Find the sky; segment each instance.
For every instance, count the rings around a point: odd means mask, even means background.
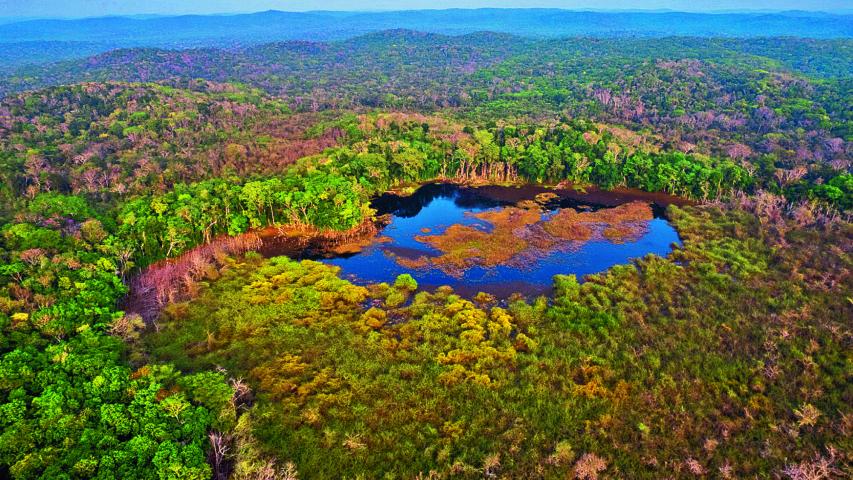
[[[73,17],[144,14],[199,14],[256,12],[270,9],[292,11],[321,10],[396,10],[433,8],[528,7],[543,7],[577,9],[614,9],[619,10],[650,9],[667,9],[684,11],[759,10],[789,10],[850,11],[853,7],[853,0],[589,0],[382,0],[370,2],[355,0],[104,0],[0,0],[0,17]]]

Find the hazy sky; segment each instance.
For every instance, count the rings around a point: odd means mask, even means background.
[[[762,9],[783,10],[795,9],[833,11],[853,8],[853,0],[491,0],[383,0],[368,2],[353,0],[113,0],[0,0],[0,17],[73,17],[124,14],[170,14],[248,12],[272,9],[293,11],[316,10],[390,10],[436,8],[521,7],[543,7],[609,9],[669,9],[686,11]]]

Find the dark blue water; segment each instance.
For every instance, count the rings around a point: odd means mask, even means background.
[[[327,263],[341,267],[343,277],[358,283],[392,282],[400,274],[409,273],[417,280],[421,288],[429,289],[448,284],[461,294],[472,294],[481,291],[504,297],[516,292],[528,295],[548,294],[552,287],[552,277],[557,274],[576,274],[579,278],[584,275],[603,271],[615,265],[626,263],[649,254],[664,256],[671,252],[671,244],[681,244],[676,231],[657,211],[655,219],[649,221],[646,232],[635,240],[617,244],[603,239],[576,244],[570,249],[556,250],[529,260],[521,266],[502,265],[488,268],[473,266],[455,277],[436,268],[410,269],[396,262],[394,255],[412,258],[423,256],[438,256],[440,252],[417,240],[417,236],[441,234],[449,225],[462,224],[486,230],[490,229],[490,224],[467,214],[508,206],[513,203],[477,193],[478,189],[446,185],[426,185],[409,197],[386,197],[378,200],[375,206],[380,212],[392,214],[391,222],[380,234],[384,239],[351,256],[323,260]],[[551,207],[594,209],[598,206],[573,199],[558,199]],[[524,193],[514,189],[513,200]]]

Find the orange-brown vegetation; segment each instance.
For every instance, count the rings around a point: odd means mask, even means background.
[[[559,239],[584,242],[591,239],[595,233],[594,226],[603,225],[602,235],[610,241],[625,241],[639,237],[645,230],[645,222],[653,219],[653,214],[649,205],[641,202],[631,202],[617,207],[588,212],[580,212],[570,209],[563,209],[546,222],[543,227],[548,233]]]
[[[562,209],[546,220],[542,220],[542,214],[536,202],[526,202],[518,207],[509,207],[472,214],[476,218],[487,222],[492,226],[490,230],[459,224],[450,225],[443,233],[429,236],[417,236],[417,240],[427,244],[441,252],[438,256],[413,258],[397,257],[396,261],[402,266],[415,269],[434,267],[453,275],[461,275],[465,270],[474,266],[492,267],[505,264],[521,263],[525,259],[540,256],[555,249],[576,246],[596,238],[603,238],[615,242],[622,242],[636,239],[646,231],[647,223],[653,216],[650,205],[640,202],[631,202],[617,207],[586,212],[580,212],[570,208]],[[549,197],[543,197],[540,202],[549,201]]]

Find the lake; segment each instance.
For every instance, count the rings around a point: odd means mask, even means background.
[[[676,231],[663,216],[668,198],[631,191],[582,193],[571,190],[550,190],[540,187],[469,187],[447,184],[426,184],[409,196],[385,194],[372,203],[380,215],[390,215],[389,222],[373,242],[357,253],[322,260],[341,268],[343,277],[360,284],[391,282],[400,274],[412,274],[421,288],[430,289],[447,284],[462,294],[471,295],[481,291],[503,298],[517,292],[528,296],[550,293],[552,286],[552,277],[557,274],[585,275],[604,271],[613,266],[650,254],[666,256],[680,241]]]

